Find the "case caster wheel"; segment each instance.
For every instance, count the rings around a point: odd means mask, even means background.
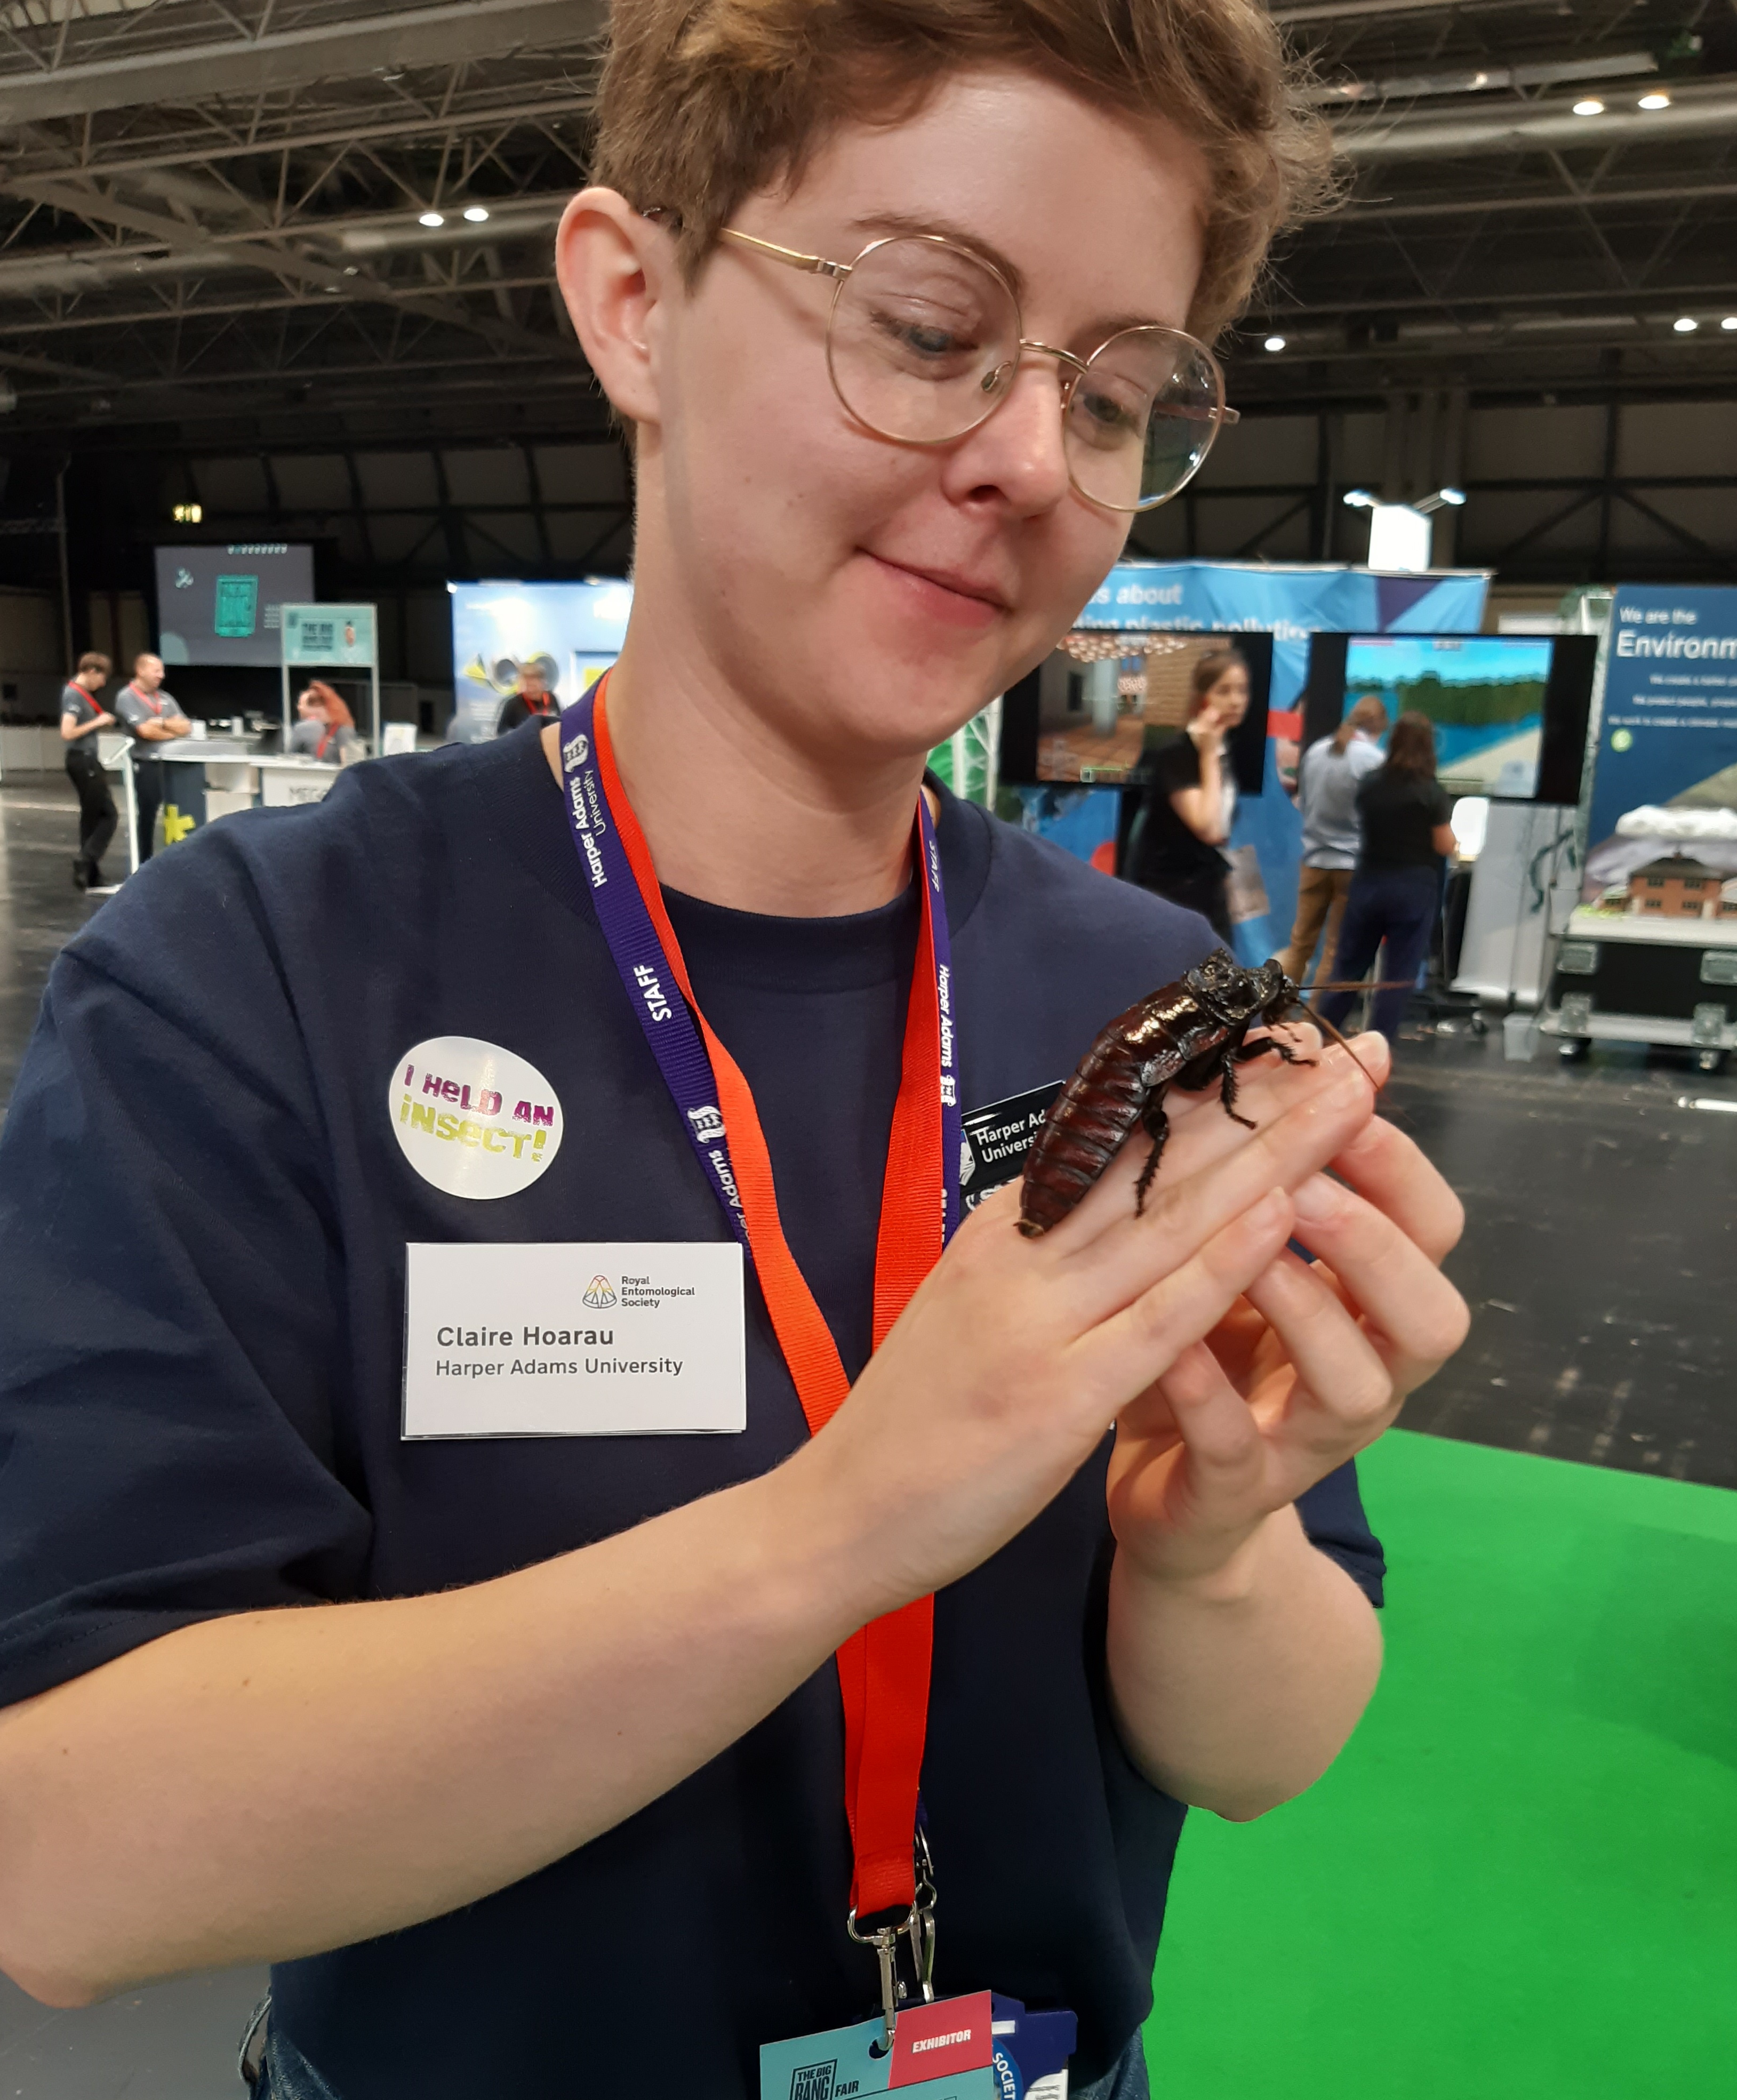
[[[1570,1064],[1585,1061],[1590,1050],[1590,1039],[1584,1038],[1569,1038],[1563,1040],[1558,1046],[1558,1057],[1563,1062]]]
[[[1707,1048],[1698,1050],[1695,1059],[1697,1070],[1704,1074],[1717,1074],[1724,1070],[1728,1053],[1724,1049]]]
[[[1470,1020],[1470,1032],[1475,1037],[1483,1038],[1488,1036],[1489,1030],[1489,1023],[1488,1018],[1480,1010],[1472,1014]]]

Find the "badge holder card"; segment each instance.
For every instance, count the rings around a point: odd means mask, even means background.
[[[853,2026],[761,2047],[760,2100],[862,2100],[862,2096],[897,2092],[912,2100],[1067,2100],[1067,2063],[1076,2043],[1075,2015],[1065,2010],[1028,2011],[1021,2001],[985,1992],[913,2007],[899,2014],[891,2049],[888,2048],[884,2021],[877,2016]]]

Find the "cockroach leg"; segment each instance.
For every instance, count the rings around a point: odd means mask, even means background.
[[[1148,1099],[1140,1112],[1140,1126],[1152,1138],[1151,1149],[1135,1185],[1135,1215],[1143,1215],[1144,1198],[1157,1174],[1170,1132],[1170,1122],[1163,1105],[1162,1090],[1157,1090]]]
[[[1235,1105],[1237,1095],[1237,1050],[1234,1048],[1228,1048],[1223,1057],[1219,1088],[1221,1105],[1226,1115],[1247,1129],[1253,1130],[1258,1127],[1254,1122],[1238,1113]]]

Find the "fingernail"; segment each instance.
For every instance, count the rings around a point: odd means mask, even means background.
[[[1291,1202],[1297,1217],[1301,1220],[1315,1224],[1329,1224],[1342,1216],[1345,1207],[1344,1194],[1339,1185],[1322,1176],[1312,1176],[1293,1193]]]

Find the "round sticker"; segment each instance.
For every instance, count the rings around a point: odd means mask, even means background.
[[[563,1114],[554,1091],[534,1065],[501,1047],[478,1039],[455,1035],[421,1041],[399,1057],[391,1078],[388,1098],[392,1127],[406,1158],[422,1179],[448,1194],[483,1201],[505,1197],[528,1187],[542,1175],[559,1150]]]

